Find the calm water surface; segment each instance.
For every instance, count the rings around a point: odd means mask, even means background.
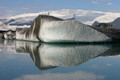
[[[4,40],[0,40],[0,80],[120,80],[120,43],[102,44],[49,44],[30,42],[20,41]]]

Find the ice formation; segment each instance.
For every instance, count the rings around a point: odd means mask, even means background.
[[[15,32],[8,30],[10,31],[4,32],[4,38],[7,39],[15,39]]]
[[[17,30],[16,33],[16,39],[23,40],[37,41],[48,42],[102,42],[111,41],[111,38],[105,35],[104,33],[100,32],[93,28],[87,25],[81,23],[77,21],[63,20],[62,19],[51,16],[43,15],[39,15],[34,21],[31,26],[30,28],[26,28]]]

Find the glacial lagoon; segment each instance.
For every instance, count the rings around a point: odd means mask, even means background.
[[[120,43],[97,43],[77,44],[49,44],[33,42],[22,41],[10,40],[0,40],[0,80],[120,80],[120,68],[119,70],[120,64]]]

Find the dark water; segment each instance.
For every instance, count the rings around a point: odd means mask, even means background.
[[[2,40],[0,40],[0,80],[120,80],[120,43],[114,43],[104,44],[106,43],[100,44],[51,44],[37,43],[20,41]]]

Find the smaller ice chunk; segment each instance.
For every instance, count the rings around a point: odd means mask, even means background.
[[[15,32],[8,30],[10,31],[5,32],[4,34],[4,38],[7,39],[15,39]]]

